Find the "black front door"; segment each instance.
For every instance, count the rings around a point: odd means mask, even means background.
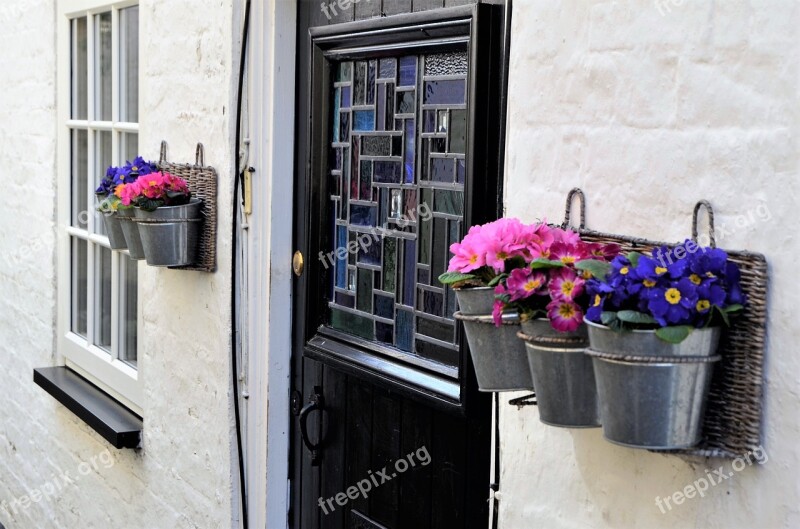
[[[297,152],[295,242],[304,259],[304,269],[294,283],[294,318],[291,524],[296,528],[475,528],[488,526],[491,409],[489,395],[478,393],[462,332],[452,317],[457,305],[452,291],[435,280],[446,269],[449,245],[461,238],[468,226],[498,217],[502,104],[502,6],[477,5],[318,27],[329,19],[317,2],[302,2],[299,15]]]

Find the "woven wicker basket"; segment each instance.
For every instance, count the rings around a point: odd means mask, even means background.
[[[174,269],[214,272],[216,268],[217,201],[217,173],[214,167],[204,166],[204,149],[201,143],[197,143],[195,164],[183,164],[171,163],[167,161],[167,142],[162,140],[160,158],[158,164],[159,170],[168,172],[186,180],[193,196],[203,200],[202,214],[204,218],[202,232],[200,237],[196,263],[194,265],[179,267],[169,267]]]
[[[764,254],[726,250],[730,259],[741,268],[741,286],[749,299],[745,308],[723,335],[718,351],[722,358],[714,373],[703,426],[703,440],[696,448],[664,452],[713,457],[734,458],[755,450],[761,443],[763,373],[766,339],[768,269]],[[624,252],[634,251],[647,252],[661,246],[671,244],[627,236],[610,234],[585,229],[585,198],[581,189],[575,188],[568,194],[564,227],[570,224],[572,202],[575,197],[580,198],[580,226],[577,230],[585,241],[620,244]],[[713,209],[707,201],[699,201],[694,210],[692,236],[697,241],[697,222],[700,209],[704,206],[708,211],[711,245],[715,246]]]

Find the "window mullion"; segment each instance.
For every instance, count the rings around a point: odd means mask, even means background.
[[[111,31],[112,53],[111,59],[112,69],[111,83],[112,101],[112,125],[120,120],[119,105],[119,99],[118,95],[120,70],[119,59],[119,8],[113,7],[111,11],[111,17],[112,27]],[[117,153],[114,153],[113,160],[117,160]],[[112,144],[116,143],[112,140]]]
[[[112,359],[120,359],[120,354],[120,318],[123,311],[120,304],[124,297],[120,295],[120,268],[122,260],[119,252],[111,252],[112,256],[111,265],[112,269],[111,284],[111,343],[110,347]]]
[[[96,245],[90,241],[87,241],[87,335],[87,339],[89,346],[96,342],[95,336],[96,316],[99,295],[96,291],[96,263],[98,255],[96,255]]]

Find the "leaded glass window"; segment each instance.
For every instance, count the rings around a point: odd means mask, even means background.
[[[330,277],[328,325],[335,329],[425,358],[458,367],[459,346],[455,323],[451,318],[456,302],[452,290],[441,286],[436,279],[446,269],[449,245],[460,239],[463,228],[467,133],[467,82],[468,60],[466,51],[420,55],[407,55],[335,63],[333,67],[331,148],[328,173],[332,224],[331,245],[325,258]]]

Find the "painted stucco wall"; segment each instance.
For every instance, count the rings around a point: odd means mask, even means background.
[[[670,496],[722,465],[726,474],[734,470],[730,461],[685,459],[618,447],[604,441],[599,430],[564,430],[541,425],[535,408],[502,407],[501,528],[645,528],[771,529],[800,527],[800,446],[800,362],[797,349],[800,333],[795,307],[800,291],[796,278],[798,181],[800,112],[800,5],[791,1],[579,1],[522,0],[514,3],[507,154],[507,214],[530,220],[541,217],[561,222],[566,192],[578,185],[587,195],[587,226],[594,229],[678,241],[690,235],[691,211],[696,200],[708,198],[715,208],[719,243],[724,247],[764,252],[769,261],[771,273],[763,446],[769,460],[759,468],[747,467],[704,494],[660,511],[654,498]]]
[[[51,0],[17,0],[0,5],[0,110],[0,180],[5,191],[0,216],[0,503],[0,522],[8,529],[35,529],[92,527],[183,528],[214,529],[234,526],[236,498],[231,433],[232,420],[229,349],[231,148],[233,131],[234,44],[239,31],[234,0],[142,0],[140,6],[141,42],[140,147],[144,156],[157,159],[160,139],[168,140],[171,161],[193,162],[196,142],[204,142],[206,163],[219,170],[218,272],[213,274],[155,269],[141,265],[139,299],[144,322],[140,332],[140,370],[145,378],[143,410],[145,424],[143,450],[115,451],[107,443],[32,382],[32,368],[56,364],[56,209],[56,79],[55,2]]]

